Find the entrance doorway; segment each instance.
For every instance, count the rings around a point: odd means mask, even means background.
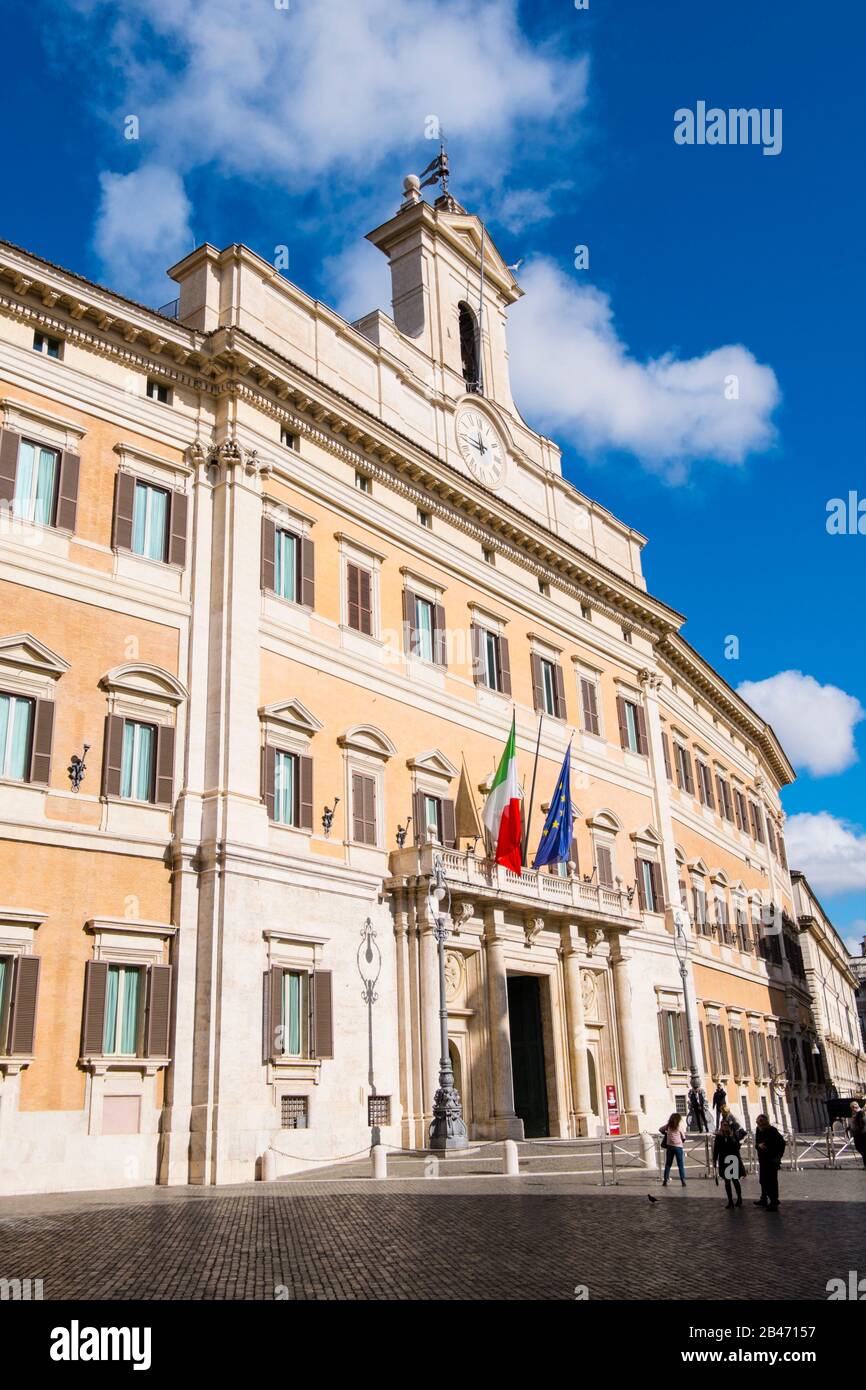
[[[530,975],[509,975],[507,982],[515,1113],[524,1122],[524,1133],[527,1138],[549,1136],[549,1123],[539,977]]]

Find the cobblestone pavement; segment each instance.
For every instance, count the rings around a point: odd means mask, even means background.
[[[783,1210],[775,1216],[754,1208],[755,1182],[746,1182],[744,1209],[727,1212],[714,1184],[702,1179],[663,1191],[652,1185],[599,1189],[548,1177],[508,1180],[502,1178],[396,1182],[314,1181],[213,1189],[161,1189],[0,1199],[0,1277],[43,1278],[45,1299],[272,1299],[278,1295],[294,1299],[570,1299],[577,1285],[587,1285],[590,1299],[826,1299],[826,1281],[864,1267],[865,1174],[817,1171],[783,1176]]]

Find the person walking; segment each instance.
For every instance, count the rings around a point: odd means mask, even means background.
[[[727,1099],[727,1094],[722,1084],[721,1078],[718,1078],[712,1100],[712,1105],[715,1116],[715,1128],[718,1133],[720,1127]]]
[[[700,1132],[708,1132],[706,1096],[703,1088],[698,1085],[697,1087],[690,1087],[687,1098],[689,1117],[689,1127]]]
[[[666,1125],[659,1128],[662,1135],[662,1146],[665,1150],[665,1164],[663,1182],[664,1187],[669,1184],[669,1177],[672,1164],[675,1158],[682,1186],[686,1186],[684,1154],[685,1134],[682,1114],[675,1112],[670,1115]]]
[[[745,1176],[745,1170],[740,1154],[740,1140],[727,1120],[722,1120],[714,1141],[713,1160],[719,1176],[724,1182],[727,1198],[727,1208],[742,1207],[741,1179]],[[736,1193],[736,1203],[732,1199]]]
[[[866,1167],[866,1110],[856,1102],[851,1102],[851,1116],[849,1124],[852,1140],[856,1149],[863,1161],[864,1167]]]
[[[786,1145],[783,1136],[771,1123],[767,1115],[763,1113],[756,1118],[756,1148],[758,1160],[761,1197],[755,1204],[771,1212],[779,1211],[779,1186],[778,1177],[779,1169]]]

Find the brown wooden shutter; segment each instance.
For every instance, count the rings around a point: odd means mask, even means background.
[[[300,584],[299,588],[301,605],[313,609],[315,605],[315,551],[314,542],[308,537],[302,537],[299,544],[300,554]]]
[[[8,1052],[14,1055],[31,1055],[34,1050],[36,1017],[41,963],[39,956],[21,955],[15,961],[9,1012],[8,1041]]]
[[[753,1068],[753,1079],[757,1081],[761,1080],[761,1070],[760,1057],[758,1045],[758,1036],[756,1032],[752,1031],[750,1035],[751,1043],[751,1053]]]
[[[374,777],[364,777],[364,815],[367,828],[367,836],[365,842],[375,846],[377,837],[376,830],[376,781]]]
[[[718,805],[718,810],[720,815],[724,815],[724,791],[722,778],[716,773],[716,785]]]
[[[663,1065],[663,1070],[668,1073],[673,1069],[666,1023],[666,1011],[663,1010],[658,1013],[658,1022],[661,1054]]]
[[[311,1006],[313,1028],[312,1033],[312,1055],[319,1058],[332,1058],[334,1054],[333,1043],[333,1018],[332,975],[330,971],[317,971],[311,973],[310,982],[312,999]]]
[[[414,655],[416,651],[416,601],[414,593],[404,587],[402,595],[403,613],[403,629],[404,651],[408,654]]]
[[[35,703],[29,781],[45,785],[49,783],[55,708],[54,701],[38,699]]]
[[[136,480],[132,474],[121,470],[116,475],[112,546],[116,549],[132,550],[134,505]]]
[[[627,720],[626,721],[625,700],[621,695],[617,695],[617,712],[621,747],[626,750],[630,749]]]
[[[11,507],[14,500],[14,496],[20,444],[20,434],[7,429],[0,431],[0,504],[7,504]]]
[[[543,673],[541,659],[535,651],[530,653],[531,676],[533,696],[533,704],[535,712],[544,711]]]
[[[425,836],[424,815],[424,796],[422,792],[416,790],[412,796],[412,814],[414,826],[414,841],[416,845],[423,844]]]
[[[299,828],[306,830],[313,830],[313,758],[307,755],[299,755],[298,760],[299,780]]]
[[[503,635],[499,635],[497,639],[499,651],[500,673],[500,688],[502,693],[510,697],[512,692],[509,646],[508,640]]]
[[[436,603],[434,607],[433,619],[434,623],[434,661],[436,665],[447,668],[447,635],[445,610],[442,604]]]
[[[473,677],[475,684],[484,684],[483,644],[484,636],[483,629],[478,625],[474,623],[470,627],[470,643]]]
[[[360,630],[360,569],[352,563],[347,563],[346,570],[347,596],[347,616],[348,626],[354,630]]]
[[[445,847],[454,848],[456,844],[456,812],[455,801],[444,798],[441,800],[442,822],[442,839]]]
[[[283,968],[274,966],[264,972],[263,981],[263,1021],[262,1054],[264,1062],[269,1062],[278,1058],[283,1054],[280,1041],[282,1034],[282,1002]]]
[[[581,690],[584,726],[585,731],[597,735],[601,732],[598,714],[596,689],[595,682],[581,676]]]
[[[90,960],[85,964],[85,979],[81,1051],[83,1056],[97,1056],[103,1054],[108,968],[108,963]]]
[[[647,902],[641,865],[641,861],[636,857],[634,861],[636,880],[639,900],[639,904],[642,910],[647,910]]]
[[[691,756],[687,748],[682,747],[682,760],[685,783],[685,791],[689,794],[694,794],[694,784],[692,770]]]
[[[638,754],[647,755],[648,751],[648,743],[645,711],[640,704],[636,704],[635,707]]]
[[[596,858],[599,883],[603,886],[613,888],[613,873],[612,856],[610,847],[599,845],[596,849]]]
[[[660,866],[658,862],[652,862],[650,868],[655,912],[662,912],[664,909],[664,897],[663,893]]]
[[[667,780],[672,781],[672,772],[669,740],[666,733],[662,732],[661,738],[662,742],[665,769]]]
[[[352,838],[357,843],[364,843],[364,792],[363,783],[365,779],[362,774],[353,771],[352,776]]]
[[[172,726],[158,726],[157,731],[156,770],[154,789],[154,800],[157,805],[172,806],[174,799],[174,765],[175,731]]]
[[[58,528],[71,531],[75,531],[80,470],[80,460],[78,455],[64,450],[61,455],[57,493],[57,500],[55,524]]]
[[[556,716],[561,719],[565,720],[567,716],[564,678],[562,668],[557,662],[554,666]]]
[[[712,776],[708,765],[705,772],[706,792],[706,804],[710,809],[715,810],[712,781]],[[719,811],[723,812],[724,800],[722,793],[719,799]]]
[[[275,522],[267,516],[262,516],[261,528],[260,585],[265,592],[275,592],[276,574],[276,529]]]
[[[266,804],[268,819],[272,821],[275,819],[275,775],[276,749],[266,745],[262,750],[262,798]]]
[[[705,1028],[703,1022],[699,1026],[699,1034],[701,1049],[701,1072],[706,1074],[707,1068],[707,1052]]]
[[[359,591],[360,631],[367,635],[372,635],[373,630],[372,613],[372,577],[369,571],[365,569],[359,569]]]
[[[172,976],[172,966],[163,964],[151,965],[148,975],[147,1019],[145,1033],[145,1056],[152,1058],[169,1056],[170,1040]]]
[[[121,789],[124,723],[123,717],[115,715],[107,715],[105,721],[102,774],[102,794],[106,796],[120,796]]]
[[[683,1013],[677,1012],[675,1016],[676,1022],[676,1031],[678,1055],[678,1070],[686,1070],[689,1064],[689,1059],[687,1054],[685,1022]]]
[[[168,554],[168,562],[183,568],[186,563],[187,532],[188,524],[188,498],[184,492],[176,490],[171,493],[170,508],[170,520]]]

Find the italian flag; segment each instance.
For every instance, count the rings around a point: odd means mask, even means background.
[[[496,846],[495,861],[517,873],[521,873],[521,815],[515,751],[515,721],[513,717],[511,731],[490,790],[483,812],[483,820]]]

